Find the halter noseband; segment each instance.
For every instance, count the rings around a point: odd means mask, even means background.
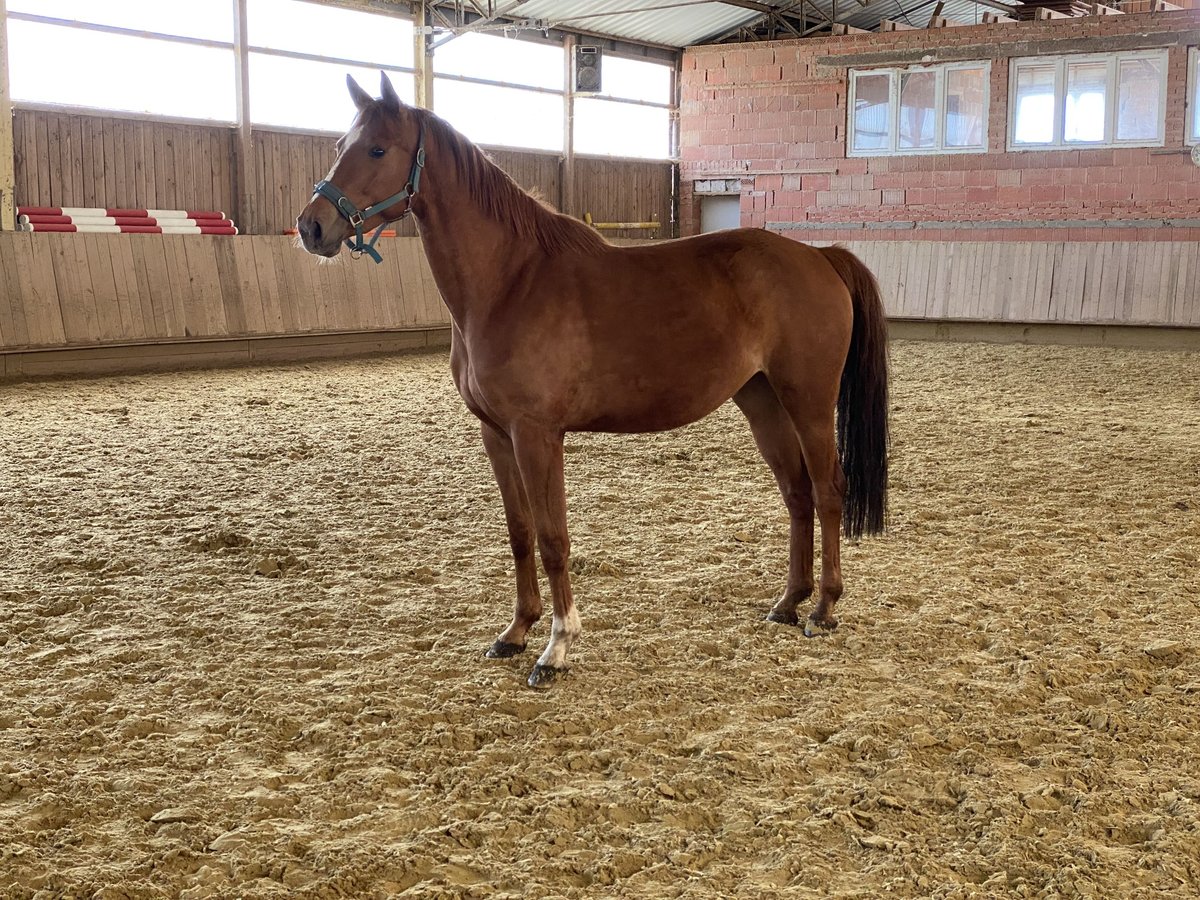
[[[418,193],[421,173],[425,164],[425,128],[423,120],[420,126],[419,141],[408,181],[401,191],[360,211],[343,192],[328,180],[322,180],[314,186],[314,196],[319,195],[328,199],[343,218],[347,219],[355,231],[355,240],[345,240],[353,258],[358,258],[364,253],[372,257],[377,264],[383,261],[374,246],[383,229],[390,222],[384,222],[372,233],[369,242],[364,242],[363,223],[374,215],[395,204],[405,200],[409,201],[403,213],[393,221],[398,221],[411,214],[411,201]]]

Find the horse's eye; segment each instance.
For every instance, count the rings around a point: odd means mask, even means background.
[[[373,158],[377,159],[382,157],[385,153],[385,149],[381,147],[372,147],[369,151],[369,155]]]

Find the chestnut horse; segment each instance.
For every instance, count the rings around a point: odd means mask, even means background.
[[[836,627],[834,611],[842,590],[838,525],[851,537],[883,530],[887,483],[887,327],[875,278],[859,260],[845,248],[814,248],[763,230],[743,228],[639,246],[614,246],[581,221],[552,211],[519,187],[476,146],[431,112],[403,104],[385,75],[379,101],[347,78],[358,112],[350,131],[338,141],[332,170],[296,221],[307,252],[333,258],[343,246],[376,255],[361,233],[412,213],[436,282],[452,318],[451,371],[459,393],[482,427],[482,439],[502,496],[516,575],[515,615],[487,652],[488,657],[509,657],[525,650],[529,630],[543,613],[534,553],[536,544],[553,597],[551,637],[527,681],[536,688],[566,671],[568,651],[582,631],[569,580],[569,544],[563,470],[564,432],[646,432],[672,429],[694,422],[732,398],[747,418],[758,447],[775,477],[790,516],[790,555],[787,587],[766,618],[798,625],[797,605],[813,594],[814,507],[821,523],[820,595],[804,626],[809,636]]]

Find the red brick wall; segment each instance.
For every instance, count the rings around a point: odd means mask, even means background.
[[[1192,164],[1184,144],[1187,45],[1200,44],[1200,12],[1185,11],[1000,24],[737,45],[698,47],[685,51],[681,87],[681,234],[696,233],[699,223],[695,180],[741,177],[743,226],[792,225],[779,230],[803,240],[1200,240],[1200,169]],[[1008,57],[991,59],[988,153],[852,158],[846,157],[847,69],[818,64],[817,58],[848,54],[979,45],[1012,46],[1011,56],[1030,55],[1028,42],[1094,39],[1085,52],[1102,52],[1105,37],[1165,32],[1162,46],[1179,42],[1169,50],[1164,148],[1006,151],[1008,103]],[[1059,223],[1080,221],[1101,227],[1068,227]],[[932,228],[913,223],[954,223]]]

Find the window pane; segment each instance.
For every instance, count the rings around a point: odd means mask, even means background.
[[[398,67],[411,67],[413,63],[413,27],[411,22],[391,16],[362,12],[296,0],[250,0],[247,13],[249,42],[254,47],[300,52]],[[177,0],[170,5],[183,5]]]
[[[507,83],[563,90],[565,74],[564,52],[561,46],[553,46],[497,36],[467,33],[436,48],[434,56],[435,73],[465,76]]]
[[[660,159],[668,159],[670,154],[670,115],[668,109],[638,105],[594,98],[580,98],[575,101],[574,128],[574,147],[578,153]]]
[[[1101,142],[1105,140],[1105,124],[1108,65],[1105,61],[1095,62],[1071,63],[1067,65],[1065,112],[1063,140],[1067,142]]]
[[[1159,59],[1129,59],[1120,61],[1118,72],[1118,104],[1116,134],[1117,140],[1154,140],[1160,136],[1160,104],[1163,81],[1163,61]]]
[[[946,74],[945,147],[983,147],[986,132],[985,94],[986,90],[985,69],[949,69]]]
[[[936,73],[930,72],[901,73],[900,87],[899,149],[934,148],[936,141],[935,95],[936,91]]]
[[[887,150],[890,145],[890,118],[889,111],[890,89],[890,74],[855,74],[855,102],[852,146],[854,150]]]
[[[436,78],[433,92],[435,112],[472,140],[478,143],[562,151],[563,99],[561,95]]]
[[[189,0],[185,2],[165,2],[159,0],[38,0],[8,0],[7,8],[10,13],[25,13],[172,35],[233,42],[233,14],[230,0]]]
[[[162,115],[232,121],[236,118],[236,94],[233,51],[97,32],[12,20],[8,21],[11,89],[13,99]],[[46,65],[47,59],[70,60],[70,65]]]
[[[665,65],[637,60],[631,60],[606,55],[601,62],[602,95],[610,97],[666,104],[671,103],[671,69]]]
[[[1054,136],[1055,97],[1055,64],[1022,64],[1016,68],[1015,111],[1013,119],[1013,142],[1018,144],[1052,143]]]
[[[251,53],[249,76],[251,122],[258,124],[316,129],[342,133],[348,129],[357,113],[346,87],[345,77],[348,72],[373,96],[379,96],[380,72],[374,68],[353,68],[340,63],[325,63],[272,56],[260,53]],[[390,72],[389,76],[401,99],[411,104],[414,94],[413,75],[406,73]]]

